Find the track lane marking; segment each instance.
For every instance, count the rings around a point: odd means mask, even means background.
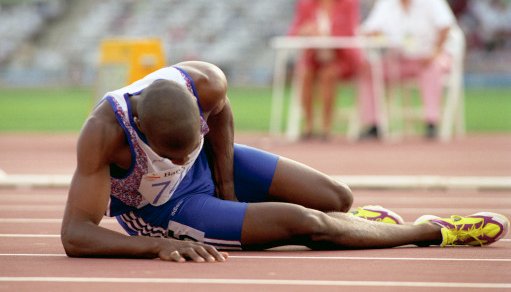
[[[511,283],[488,283],[448,282],[421,282],[399,281],[350,281],[328,280],[298,280],[276,279],[217,279],[195,278],[124,278],[102,277],[0,277],[0,282],[52,282],[75,283],[145,283],[192,284],[208,284],[231,285],[268,285],[303,286],[347,286],[370,287],[427,287],[450,288],[485,288],[504,289],[511,288]]]
[[[35,234],[19,233],[15,233],[1,234],[0,232],[0,239],[1,237],[8,238],[23,238],[36,237],[43,238],[48,237],[46,238],[60,237],[60,235],[58,234]],[[501,239],[497,242],[511,242],[511,239]],[[106,223],[110,223],[111,222],[104,222]],[[116,223],[117,222],[113,222],[111,223]]]
[[[0,234],[0,238],[60,238],[60,235],[58,234]]]
[[[23,224],[28,223],[61,223],[63,219],[57,218],[0,218],[0,224],[3,223]],[[103,218],[100,223],[117,223],[117,220],[113,218]]]
[[[495,258],[425,258],[396,257],[363,257],[349,256],[345,257],[339,256],[274,256],[270,255],[266,256],[255,256],[233,255],[229,255],[229,258],[236,259],[275,259],[298,260],[368,260],[373,261],[377,260],[386,261],[469,261],[500,262],[511,262],[511,258],[507,259]],[[0,253],[0,257],[66,257],[66,254],[36,254],[20,253],[16,254],[4,253]]]

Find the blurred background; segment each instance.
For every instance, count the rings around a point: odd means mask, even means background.
[[[295,0],[215,0],[149,0],[145,1],[125,0],[0,0],[0,110],[0,131],[78,131],[94,100],[100,95],[97,80],[100,64],[101,44],[107,39],[115,37],[158,38],[163,45],[165,65],[187,60],[202,60],[217,64],[227,74],[231,88],[229,93],[235,113],[237,131],[267,131],[271,104],[271,88],[275,53],[270,46],[271,37],[286,35],[294,14]],[[467,51],[465,61],[466,114],[468,131],[511,132],[511,0],[450,0],[450,4],[466,37]],[[375,0],[359,0],[363,20]],[[353,99],[353,94],[339,91],[339,95],[346,99]],[[249,115],[255,110],[257,116]]]

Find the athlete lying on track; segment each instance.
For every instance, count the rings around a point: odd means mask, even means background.
[[[126,87],[107,93],[95,108],[83,127],[77,146],[78,161],[70,189],[61,232],[62,244],[70,257],[106,257],[159,258],[164,260],[206,262],[226,261],[228,254],[217,250],[242,249],[262,249],[284,245],[302,245],[315,249],[343,249],[384,248],[410,244],[423,245],[484,245],[493,243],[504,236],[509,228],[509,221],[502,215],[484,212],[465,217],[438,218],[422,217],[413,224],[404,225],[399,215],[380,207],[367,206],[350,213],[352,194],[348,186],[300,163],[253,148],[233,143],[233,118],[227,95],[227,81],[222,71],[212,64],[201,62],[184,62],[157,71]],[[116,217],[129,236],[98,226],[104,214]]]

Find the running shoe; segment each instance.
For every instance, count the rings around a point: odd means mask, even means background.
[[[356,209],[348,212],[354,216],[362,218],[367,220],[380,222],[392,224],[404,224],[404,219],[396,213],[390,210],[384,208],[380,206],[369,205],[367,206],[359,207]]]
[[[429,222],[439,225],[441,227],[442,239],[441,247],[447,246],[462,245],[480,246],[492,244],[506,235],[510,227],[510,222],[505,216],[490,212],[480,212],[475,214],[463,217],[462,216],[454,215],[449,218],[442,218],[432,215],[425,215],[420,217],[415,221],[414,225],[423,224]]]

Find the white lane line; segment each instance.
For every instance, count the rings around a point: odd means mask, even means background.
[[[10,223],[21,224],[30,223],[28,224],[35,223],[59,223],[59,225],[62,221],[62,219],[52,218],[0,218],[0,223]],[[113,218],[105,218],[101,220],[101,223],[117,223],[117,220]]]
[[[102,277],[0,277],[0,282],[38,282],[95,283],[158,283],[181,284],[208,284],[231,285],[276,285],[299,286],[348,286],[371,287],[424,287],[459,288],[491,288],[500,289],[511,288],[511,283],[478,283],[456,282],[418,282],[396,281],[346,281],[324,280],[296,280],[274,279],[217,279],[195,278],[124,278]]]
[[[63,204],[56,205],[46,204],[40,203],[42,204],[36,205],[10,205],[8,204],[0,206],[0,211],[31,211],[29,212],[36,211],[64,211],[65,205]]]
[[[495,177],[485,177],[470,176],[465,177],[425,175],[408,176],[404,175],[400,176],[395,175],[391,176],[353,176],[331,175],[335,179],[344,182],[354,188],[376,188],[380,189],[384,188],[393,189],[430,189],[434,188],[441,189],[472,189],[511,190],[511,177],[507,176]]]
[[[416,208],[414,207],[393,207],[392,210],[399,214],[418,214],[420,209],[420,214],[456,214],[467,215],[480,212],[482,208],[470,207],[459,208],[447,207]],[[46,202],[41,202],[38,204],[6,204],[0,205],[0,211],[34,212],[35,211],[64,211],[65,203],[63,200],[62,204],[46,204]],[[511,208],[501,207],[503,208],[491,208],[489,211],[502,214],[511,214]],[[503,203],[499,206],[506,206],[511,204],[511,199],[508,199],[509,204]]]
[[[60,238],[60,235],[56,234],[0,234],[0,238]]]
[[[429,189],[433,188],[442,189],[479,189],[502,190],[511,190],[511,177],[506,176],[482,177],[472,176],[466,177],[426,175],[404,176],[359,176],[337,175],[331,175],[331,177],[347,184],[352,188],[379,189]],[[71,180],[71,175],[39,175],[35,174],[13,175],[4,175],[0,175],[0,186],[11,187],[69,187]]]
[[[62,221],[62,219],[56,218],[0,218],[0,224],[5,223],[21,224],[42,223],[56,223],[60,224]],[[110,224],[114,223],[118,224],[117,220],[113,218],[107,217],[106,217],[101,220],[101,223],[105,223]],[[502,241],[506,239],[501,239],[501,241]],[[406,223],[410,223],[412,222],[408,222]]]
[[[54,237],[58,237],[61,235],[57,234],[35,234],[17,233],[13,233],[9,234],[0,234],[0,237],[7,237],[5,238],[14,237],[12,238],[21,237],[40,237],[42,238],[47,237],[49,238]],[[499,242],[511,242],[511,239],[500,239]],[[100,223],[117,223],[116,221],[108,222],[103,222],[103,221]],[[61,221],[57,222],[60,223],[60,222]]]
[[[368,260],[373,261],[377,260],[388,261],[472,261],[503,262],[511,262],[511,258],[509,259],[483,258],[478,259],[474,258],[416,258],[394,257],[350,257],[328,256],[268,256],[240,256],[230,255],[229,258],[259,259],[286,259],[301,260],[305,259],[318,260]]]
[[[14,254],[0,253],[0,257],[8,257],[10,256],[15,257],[65,257],[68,255],[64,254]]]
[[[63,219],[45,218],[0,218],[0,223],[48,223],[61,223]]]
[[[274,256],[270,255],[266,256],[254,256],[234,255],[230,255],[229,258],[236,259],[262,259],[266,260],[271,259],[302,260],[365,260],[374,261],[378,260],[383,261],[456,261],[467,262],[474,261],[478,262],[482,261],[487,262],[511,262],[511,259],[489,258],[419,258],[397,257],[362,257],[322,256]],[[65,257],[65,254],[22,254],[24,253],[14,254],[0,253],[0,257]]]
[[[25,202],[29,203],[42,202],[56,202],[61,203],[59,202],[65,203],[67,198],[67,194],[44,194],[38,193],[35,196],[33,191],[32,193],[19,193],[13,194],[7,193],[9,194],[2,193],[0,196],[0,202],[6,202],[21,203]]]

